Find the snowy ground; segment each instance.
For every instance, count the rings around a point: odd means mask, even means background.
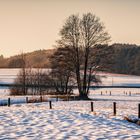
[[[11,139],[16,140],[14,139],[23,140],[45,140],[50,139],[52,140],[57,139],[61,139],[63,140],[68,139],[75,140],[79,139],[82,140],[86,140],[90,139],[93,140],[98,139],[103,139],[116,140],[118,139],[123,140],[127,139],[131,140],[136,139],[140,139],[140,126],[128,122],[123,120],[123,116],[130,115],[137,115],[137,102],[133,103],[134,102],[117,102],[118,107],[117,111],[117,115],[116,117],[112,115],[112,102],[108,101],[95,101],[94,104],[95,113],[90,112],[90,101],[70,101],[66,102],[60,101],[58,102],[53,102],[52,107],[54,108],[50,111],[48,103],[28,104],[13,105],[10,107],[0,107],[0,139],[7,140]]]
[[[106,86],[133,86],[131,87],[136,86],[140,86],[140,76],[136,76],[130,75],[119,74],[105,73],[100,72],[97,74],[101,76],[101,81],[102,81],[101,85]],[[13,83],[16,78],[18,73],[21,70],[19,69],[0,69],[0,83]],[[6,95],[10,93],[9,89],[4,87],[0,87],[0,96],[2,96]],[[140,93],[140,89],[124,89],[126,90],[134,92]],[[48,71],[50,69],[41,69],[44,71]],[[109,89],[102,89],[103,91],[107,90],[111,90]],[[110,89],[112,90],[116,90],[117,92],[117,89]],[[101,90],[96,90],[99,91]]]
[[[68,139],[73,140],[89,140],[87,139],[96,140],[96,139],[100,140],[104,139],[109,140],[133,140],[135,139],[140,140],[140,126],[126,121],[124,119],[125,116],[131,116],[137,118],[138,114],[138,105],[140,102],[140,89],[133,89],[101,89],[91,90],[89,97],[93,99],[94,105],[94,112],[91,112],[90,105],[90,101],[70,101],[66,102],[62,101],[53,101],[52,105],[53,109],[51,111],[49,108],[49,104],[47,103],[26,104],[26,97],[10,97],[12,103],[11,107],[4,106],[0,106],[0,140],[46,140],[50,139],[51,140],[60,139],[64,140]],[[106,76],[106,78],[102,77],[103,85],[117,85],[140,86],[140,76],[134,76],[111,74],[107,74],[101,73],[101,75]],[[12,83],[14,79],[16,74],[18,73],[19,69],[0,69],[0,83]],[[0,88],[0,102],[7,102],[9,90],[4,88]],[[115,100],[117,107],[117,115],[113,117],[113,103]],[[17,104],[21,102],[25,104]],[[76,89],[74,93],[77,93]],[[111,96],[109,95],[111,90]],[[129,95],[131,91],[131,96]]]
[[[23,140],[45,140],[49,139],[53,140],[56,139],[60,139],[64,140],[67,139],[76,140],[78,139],[83,140],[87,140],[89,139],[94,140],[98,139],[99,140],[103,139],[116,140],[129,140],[140,139],[140,126],[136,125],[137,124],[130,123],[124,120],[124,117],[131,116],[137,118],[138,114],[138,105],[140,102],[140,98],[139,89],[111,89],[111,97],[110,94],[110,90],[106,89],[99,89],[97,90],[92,90],[90,93],[90,98],[92,98],[94,103],[94,111],[92,114],[90,107],[90,101],[70,101],[66,102],[62,101],[53,101],[52,105],[53,109],[51,111],[49,108],[49,104],[47,103],[25,104],[26,100],[26,97],[10,97],[13,104],[11,107],[0,107],[0,140],[11,139],[16,140],[14,139]],[[115,100],[117,107],[117,115],[113,117],[113,103]],[[3,101],[7,102],[7,98],[10,96],[1,96],[0,102]],[[14,104],[19,103],[22,101],[24,104]],[[131,96],[128,95],[131,90]],[[102,90],[102,95],[100,94]]]

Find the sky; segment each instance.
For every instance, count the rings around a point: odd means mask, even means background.
[[[72,14],[77,14],[81,15],[85,13],[91,12],[100,18],[101,22],[103,22],[105,26],[111,37],[111,44],[116,43],[124,43],[135,44],[140,45],[140,0],[0,0],[0,53],[7,57],[24,52],[30,52],[35,50],[44,49],[52,49],[56,43],[55,43],[58,38],[59,40],[59,32],[63,25],[67,17],[68,17]]]

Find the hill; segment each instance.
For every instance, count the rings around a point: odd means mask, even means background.
[[[114,73],[125,74],[136,75],[140,75],[140,46],[132,44],[120,44],[116,43],[109,46],[105,45],[104,46],[100,45],[92,50],[95,53],[93,53],[99,60],[102,66],[103,64],[104,66],[101,70],[108,72]],[[52,54],[54,53],[55,49],[51,49],[49,50],[39,50],[24,54],[26,55],[26,59],[29,66],[34,68],[38,67],[45,68],[50,68],[50,63],[49,59]],[[4,58],[1,54],[0,59],[0,68],[18,68],[22,67],[21,62],[22,60],[21,55],[16,55],[8,58]],[[108,49],[104,49],[105,46]],[[109,55],[104,55],[107,54]]]
[[[33,68],[39,67],[44,68],[48,68],[50,67],[49,58],[53,53],[54,51],[54,49],[49,49],[51,50],[38,50],[33,52],[27,53],[25,53],[26,57],[26,59],[28,66],[35,67]],[[0,68],[18,68],[22,67],[21,64],[22,64],[21,62],[22,60],[21,55],[14,55],[16,56],[12,56],[8,58],[6,58],[0,57]]]

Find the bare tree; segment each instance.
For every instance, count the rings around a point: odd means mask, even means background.
[[[55,86],[56,93],[61,94],[71,94],[72,90],[72,86],[74,85],[73,74],[73,70],[71,69],[73,69],[69,63],[69,53],[68,48],[65,47],[65,48],[59,46],[55,52],[51,57],[50,59],[51,63],[51,70],[52,68],[51,75],[53,77],[51,77],[54,88]]]
[[[20,71],[18,75],[17,76],[17,77],[14,82],[15,86],[14,86],[10,89],[11,91],[11,95],[43,95],[48,93],[48,91],[52,91],[52,87],[51,89],[52,83],[50,77],[50,73],[46,72],[48,71],[43,71],[43,69],[42,68],[38,68],[34,69],[29,67],[27,68],[28,67],[23,67]]]
[[[12,94],[19,95],[27,95],[28,89],[28,87],[26,85],[28,84],[29,80],[27,66],[27,62],[26,57],[24,53],[22,53],[21,56],[21,61],[22,59],[21,64],[22,68],[21,69],[19,72],[19,75],[18,73],[17,77],[14,82],[15,86],[16,87],[12,87],[11,90],[11,94],[14,95]]]
[[[87,99],[88,99],[89,88],[93,79],[93,76],[92,77],[93,71],[95,71],[99,66],[99,64],[97,63],[93,63],[96,61],[92,61],[93,57],[92,52],[92,47],[93,49],[96,45],[101,44],[107,43],[109,41],[110,37],[106,31],[104,26],[103,23],[101,23],[99,18],[94,15],[93,15],[90,13],[86,14],[84,14],[82,18],[78,18],[80,17],[77,15],[73,15],[68,18],[65,23],[60,32],[61,38],[62,39],[58,42],[61,42],[62,45],[66,47],[66,46],[70,48],[71,51],[70,52],[71,61],[75,70],[77,83],[78,88],[80,96],[80,98]],[[94,76],[95,79],[97,77],[95,76]]]

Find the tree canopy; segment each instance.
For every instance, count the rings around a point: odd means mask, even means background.
[[[93,79],[93,72],[99,67],[99,63],[95,63],[95,61],[93,53],[93,48],[98,45],[101,44],[106,44],[110,39],[110,37],[106,30],[104,25],[100,20],[99,18],[94,15],[90,13],[87,13],[80,17],[77,15],[72,15],[68,17],[61,30],[60,29],[60,34],[61,38],[59,42],[60,46],[69,48],[69,53],[71,64],[73,64],[72,68],[73,67],[75,72],[79,94],[81,98],[87,98],[87,96],[89,92],[89,88]]]

